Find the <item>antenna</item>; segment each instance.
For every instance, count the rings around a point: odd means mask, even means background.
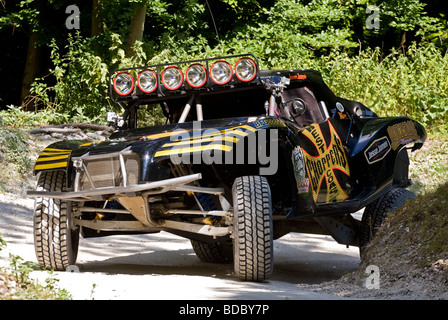
[[[211,15],[212,20],[215,30],[217,37],[219,43],[221,43],[218,32],[216,24],[214,18],[212,11],[208,2],[208,0],[206,0],[207,5],[210,13]]]

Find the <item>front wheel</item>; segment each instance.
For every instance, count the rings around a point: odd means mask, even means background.
[[[69,265],[74,265],[77,257],[79,241],[79,229],[71,225],[71,202],[63,200],[51,198],[36,198],[34,213],[34,242],[35,250],[38,262],[42,268],[60,271],[66,270]],[[65,172],[61,171],[45,171],[40,173],[36,189],[38,191],[59,192],[64,190],[65,182]]]
[[[233,244],[234,252],[234,267],[236,274],[241,280],[258,281],[262,281],[267,279],[271,276],[273,268],[273,246],[272,213],[270,188],[266,178],[259,176],[245,176],[235,179],[233,186],[234,234]]]

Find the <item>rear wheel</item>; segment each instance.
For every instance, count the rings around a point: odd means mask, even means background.
[[[79,229],[71,225],[71,202],[63,200],[50,198],[44,198],[38,197],[35,202],[34,217],[34,243],[37,260],[42,268],[60,271],[66,270],[69,265],[74,265],[77,257],[79,241]],[[47,172],[41,172],[38,181],[36,191],[60,192],[65,189],[65,172],[61,171],[49,171]]]
[[[361,258],[363,258],[364,250],[366,246],[374,237],[386,218],[391,212],[405,204],[406,200],[415,199],[415,194],[407,189],[399,188],[395,188],[366,207],[361,220],[361,231],[360,252]]]
[[[262,281],[267,279],[271,276],[273,268],[273,242],[272,219],[271,196],[269,184],[265,177],[258,176],[245,176],[235,179],[233,187],[234,229],[234,237],[233,241],[234,255],[234,267],[236,274],[241,280],[258,281]]]
[[[209,263],[219,263],[223,264],[233,262],[232,248],[232,244],[226,241],[214,243],[213,244],[192,240],[191,241],[192,246],[197,256],[201,261]]]

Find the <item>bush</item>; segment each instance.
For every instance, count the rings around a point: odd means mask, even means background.
[[[35,112],[31,112],[25,111],[20,107],[10,105],[7,110],[0,110],[0,125],[15,127],[38,126],[44,124],[58,124],[62,123],[67,122],[68,116],[58,112],[56,107],[55,108],[50,105]]]
[[[27,143],[27,134],[18,129],[9,128],[0,126],[0,190],[5,189],[5,187],[12,188],[21,187],[22,183],[27,175],[29,175],[32,167],[32,161],[30,158],[30,149]]]
[[[54,79],[55,83],[52,87],[46,79],[38,79],[32,84],[31,92],[35,97],[35,108],[39,108],[42,104],[44,109],[50,108],[69,122],[86,122],[106,124],[106,111],[120,111],[120,107],[111,101],[109,97],[109,73],[113,69],[145,64],[146,56],[142,49],[142,43],[137,43],[134,49],[135,56],[131,58],[126,58],[119,35],[112,33],[107,33],[91,38],[83,38],[77,33],[68,37],[68,43],[65,48],[59,48],[55,41],[50,44],[51,52],[51,57],[54,67],[50,72]]]
[[[324,58],[323,73],[328,85],[339,95],[362,102],[381,116],[389,116],[406,115],[413,119],[418,121],[427,126],[444,126],[448,119],[448,81],[446,77],[448,70],[448,57],[444,55],[434,45],[420,46],[413,44],[404,55],[395,51],[383,58],[379,49],[363,52],[357,56],[351,57],[343,53],[332,54]]]

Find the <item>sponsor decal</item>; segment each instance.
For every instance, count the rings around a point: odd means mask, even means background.
[[[315,202],[332,202],[343,201],[348,198],[348,185],[350,174],[347,158],[341,141],[336,131],[329,120],[321,124],[313,124],[302,131],[302,135],[307,138],[302,140],[303,144],[302,148],[310,185],[312,190],[313,198]]]
[[[393,150],[397,149],[399,145],[408,143],[414,140],[418,140],[419,136],[415,127],[414,123],[411,121],[406,121],[390,126],[387,130],[389,136],[391,140],[391,146]]]
[[[291,160],[292,160],[297,187],[298,193],[307,193],[309,190],[309,180],[307,177],[306,173],[305,162],[302,150],[298,145],[292,152]]]
[[[303,74],[297,73],[298,74],[294,74],[289,76],[290,80],[303,80],[307,79],[307,76]]]
[[[372,142],[372,144],[366,149],[364,153],[368,163],[371,164],[379,161],[385,158],[385,157],[389,152],[391,150],[391,146],[387,137],[383,137]]]
[[[250,125],[256,128],[257,129],[262,129],[280,127],[286,127],[285,123],[279,119],[275,118],[268,118],[266,119],[262,119],[255,121],[253,121]]]

